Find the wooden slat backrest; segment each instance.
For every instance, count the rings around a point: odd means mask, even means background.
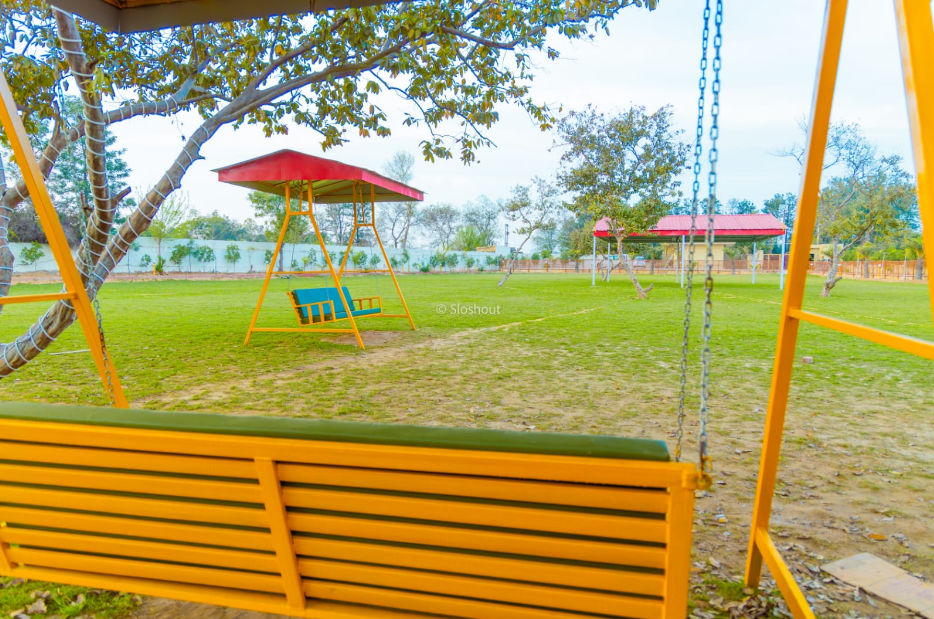
[[[0,418],[0,574],[94,586],[298,616],[391,616],[431,613],[461,617],[677,617],[685,615],[695,469],[687,464],[609,458],[226,435]]]

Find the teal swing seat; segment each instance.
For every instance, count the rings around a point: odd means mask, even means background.
[[[347,319],[348,315],[341,300],[337,287],[298,289],[288,292],[300,324],[324,323]],[[346,287],[342,287],[343,294],[351,310],[350,315],[354,317],[382,314],[381,297],[377,296],[353,299]]]

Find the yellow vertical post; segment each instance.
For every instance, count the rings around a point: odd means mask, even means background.
[[[694,491],[696,487],[696,472],[692,471],[684,473],[681,487],[670,488],[668,512],[667,535],[667,547],[665,571],[664,610],[663,619],[679,619],[687,616],[688,584],[690,580],[690,560],[691,556]]]
[[[774,493],[799,325],[799,320],[791,316],[790,312],[801,309],[809,264],[809,251],[814,231],[826,143],[847,7],[847,0],[828,0],[823,31],[823,38],[813,100],[805,163],[790,253],[788,280],[784,293],[772,378],[747,557],[745,580],[747,586],[757,587],[761,577],[762,554],[756,543],[757,531],[767,532]]]
[[[3,541],[3,530],[7,526],[5,522],[0,521],[0,575],[11,575],[12,569],[12,564],[7,554],[9,545]]]
[[[261,494],[263,499],[273,545],[278,561],[285,594],[289,605],[292,609],[301,610],[305,609],[306,602],[298,567],[290,529],[287,520],[287,513],[275,464],[270,458],[255,458],[255,465]]]
[[[112,357],[105,361],[105,351],[98,326],[83,282],[74,261],[59,219],[52,202],[24,127],[16,111],[17,107],[4,74],[0,70],[0,123],[9,141],[15,158],[18,163],[29,194],[59,270],[66,290],[72,295],[70,300],[105,388],[111,385],[114,406],[129,408]]]
[[[930,256],[934,248],[934,170],[929,166],[934,166],[934,73],[929,65],[934,57],[934,21],[932,17],[932,8],[929,0],[895,0],[895,5],[907,104],[917,179],[917,189],[925,255]],[[934,277],[928,276],[928,282],[930,302],[934,319]]]
[[[275,269],[275,265],[277,261],[291,217],[291,189],[290,182],[287,181],[285,185],[285,214],[283,222],[273,254],[268,265],[265,277],[257,303],[253,314],[251,320],[245,340],[244,345],[248,344],[255,326],[265,297],[267,292],[270,280]]]
[[[371,222],[374,234],[388,270],[412,330],[417,330],[414,322],[390,262],[388,256],[377,229],[375,221],[375,188],[371,183]]]
[[[315,233],[329,270],[336,287],[343,306],[346,313],[358,345],[361,349],[365,349],[365,347],[358,329],[350,307],[342,289],[340,276],[335,270],[326,247],[318,225],[313,214],[313,188],[312,183],[309,179],[308,186],[308,210]]]

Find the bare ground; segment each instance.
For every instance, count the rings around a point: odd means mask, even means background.
[[[317,417],[334,405],[316,396],[330,386],[361,399],[369,409],[386,411],[380,420],[428,424],[469,425],[522,430],[562,430],[671,438],[671,420],[658,412],[656,404],[674,397],[673,386],[649,391],[643,385],[668,384],[643,374],[638,381],[623,381],[592,369],[574,370],[573,358],[534,359],[518,337],[505,337],[528,324],[518,322],[491,328],[469,329],[438,338],[419,332],[365,332],[367,376],[347,386],[347,367],[360,368],[361,355],[304,364],[290,371],[168,393],[136,403],[150,407],[212,409]],[[901,392],[895,401],[857,386],[832,386],[793,395],[772,523],[773,537],[820,616],[893,617],[911,614],[821,574],[821,564],[860,552],[872,552],[928,580],[934,578],[934,494],[932,490],[934,429],[916,405],[922,394]],[[764,594],[730,602],[722,583],[742,579],[768,386],[725,383],[714,391],[716,423],[712,432],[716,485],[697,494],[693,583],[696,617],[783,615],[784,606],[774,594],[774,582],[764,578]],[[261,615],[147,599],[139,617],[203,617],[260,619]],[[276,411],[254,405],[270,393],[295,394]],[[350,410],[343,418],[373,419]],[[382,376],[403,376],[406,380],[378,380]],[[547,381],[562,380],[560,393]],[[318,388],[308,391],[310,375]],[[892,419],[904,419],[902,426],[893,426]],[[660,361],[659,372],[671,371]],[[758,391],[758,397],[748,397],[748,390]],[[686,433],[696,433],[696,423]]]

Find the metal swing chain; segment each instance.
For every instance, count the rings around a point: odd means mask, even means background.
[[[696,139],[694,149],[693,176],[691,211],[687,266],[683,327],[682,352],[680,368],[680,385],[676,439],[675,460],[680,462],[682,453],[683,430],[685,415],[686,388],[688,368],[689,340],[690,321],[692,305],[693,276],[695,267],[694,253],[695,249],[696,220],[699,210],[699,202],[703,128],[705,110],[705,99],[707,82],[706,73],[708,62],[708,52],[710,12],[710,0],[706,0],[703,16],[702,52],[700,63],[700,76],[698,84],[699,91],[697,111]]]
[[[702,361],[701,400],[700,410],[699,455],[700,475],[702,480],[709,484],[710,457],[707,452],[708,440],[707,428],[709,413],[708,403],[709,395],[711,356],[710,342],[712,330],[713,254],[714,232],[714,217],[716,202],[718,149],[717,142],[719,135],[719,98],[721,86],[720,81],[723,8],[723,0],[716,1],[713,71],[711,121],[708,184],[709,192],[707,210],[708,218],[706,240],[707,249],[706,266]]]

